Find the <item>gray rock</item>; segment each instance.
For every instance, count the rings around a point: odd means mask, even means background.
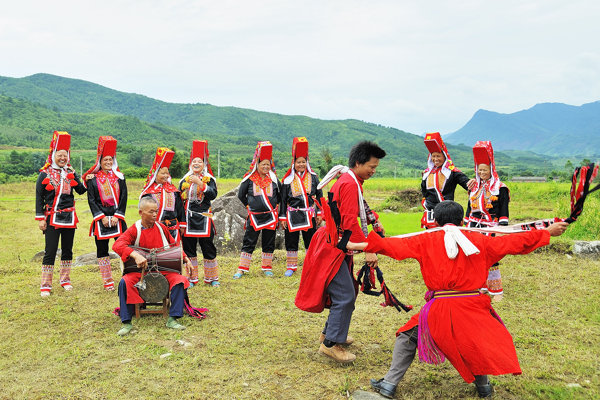
[[[76,257],[74,261],[72,266],[74,267],[88,265],[96,265],[97,261],[96,252],[92,252]],[[41,251],[32,256],[31,262],[41,262],[45,254],[45,251]],[[109,255],[110,259],[117,259],[120,257],[115,253],[110,250]],[[62,252],[60,248],[57,251],[56,258],[60,259]]]
[[[96,252],[91,252],[93,253],[87,253],[83,255],[76,257],[75,261],[73,262],[73,266],[75,267],[89,265],[96,265],[97,263],[97,259]],[[120,257],[115,253],[111,251],[110,250],[109,255],[110,259],[117,259]]]
[[[352,393],[352,399],[357,400],[380,400],[384,398],[384,397],[379,394],[375,392],[371,392],[360,390],[356,390],[356,391]]]
[[[575,241],[573,247],[573,253],[581,257],[592,258],[596,258],[594,259],[600,258],[600,241]]]
[[[244,227],[247,216],[247,210],[240,201],[237,196],[239,186],[221,196],[212,202],[213,218],[217,232],[214,242],[217,249],[218,253],[238,253],[240,252],[245,231]],[[284,246],[284,235],[282,230],[277,230],[275,245],[276,249],[282,249]],[[259,238],[256,248],[261,249],[261,236]]]
[[[45,254],[45,250],[42,250],[34,255],[31,260],[31,262],[41,262]],[[57,250],[56,258],[60,258],[62,252],[60,248]]]

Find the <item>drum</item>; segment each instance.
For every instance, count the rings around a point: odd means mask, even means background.
[[[144,256],[148,261],[148,268],[153,270],[156,266],[159,271],[174,272],[181,274],[183,265],[183,251],[181,246],[172,245],[167,247],[152,249],[130,246],[133,249]],[[121,264],[122,272],[123,275],[131,272],[141,272],[132,258],[129,258],[126,262]]]

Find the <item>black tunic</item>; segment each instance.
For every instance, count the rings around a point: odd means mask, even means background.
[[[86,189],[75,172],[71,171],[74,175],[74,181],[78,184],[75,186],[70,186],[70,180],[66,179],[62,179],[62,186],[60,180],[56,178],[60,176],[60,171],[49,167],[39,173],[36,185],[36,220],[43,220],[50,215],[49,224],[57,228],[76,228],[77,220],[75,209],[73,190],[80,194],[86,193]],[[55,188],[47,191],[46,186],[50,184]],[[47,177],[50,183],[42,183]]]
[[[278,218],[278,213],[277,208],[281,201],[281,193],[279,181],[271,183],[266,189],[266,195],[251,179],[247,179],[240,184],[238,193],[238,197],[243,204],[248,208],[249,213],[246,225],[251,224],[254,230],[269,229],[276,229]]]
[[[279,219],[287,222],[289,231],[307,230],[312,227],[314,215],[321,214],[320,208],[315,210],[315,201],[320,203],[320,199],[323,197],[322,190],[317,188],[319,180],[316,174],[312,173],[310,189],[305,196],[301,189],[298,191],[293,189],[294,180],[289,184],[282,184],[282,188],[281,207],[279,213]],[[311,209],[310,214],[307,209]]]
[[[211,178],[207,184],[200,201],[196,200],[190,200],[189,188],[187,198],[183,201],[184,207],[184,215],[180,225],[186,228],[184,236],[195,237],[210,237],[214,229],[214,225],[210,216],[211,212],[211,201],[215,199],[218,193],[215,179]],[[181,181],[179,188],[180,192],[184,192],[182,187],[185,181]]]
[[[470,180],[465,174],[456,168],[450,172],[450,176],[444,180],[441,190],[441,194],[444,200],[454,200],[454,195],[457,184],[461,186],[466,190],[468,190],[467,182]],[[432,210],[440,201],[436,189],[431,185],[430,178],[437,173],[433,172],[425,179],[421,181],[421,188],[422,194],[425,199],[425,208],[428,210]],[[439,170],[438,170],[437,174],[443,176]]]
[[[90,235],[94,234],[99,239],[105,239],[117,237],[127,229],[125,221],[125,217],[128,193],[125,179],[118,179],[119,193],[119,198],[115,200],[116,205],[106,205],[102,203],[96,176],[87,182],[88,188],[88,202],[93,218],[92,224],[90,230]],[[105,217],[110,217],[115,216],[119,221],[118,225],[105,227],[101,220]]]

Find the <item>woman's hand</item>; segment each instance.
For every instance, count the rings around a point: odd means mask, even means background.
[[[281,229],[287,230],[288,228],[287,221],[283,220],[279,222]]]
[[[47,228],[47,223],[45,219],[44,220],[40,220],[38,224],[39,229],[44,233]]]
[[[104,227],[108,227],[109,225],[109,217],[105,217],[107,216],[103,217],[101,221]]]
[[[95,176],[95,174],[88,174],[85,179],[87,180],[85,181],[88,181],[94,178]]]
[[[111,226],[117,226],[118,222],[118,218],[114,217],[116,216],[111,216],[110,218]]]
[[[319,227],[321,224],[323,220],[324,219],[320,216],[316,216],[315,220],[316,224],[316,227]]]
[[[203,183],[200,177],[199,177],[195,175],[190,175],[189,178],[189,182],[197,185],[201,185]]]
[[[477,182],[475,179],[470,179],[467,183],[468,190],[471,191],[475,186]]]

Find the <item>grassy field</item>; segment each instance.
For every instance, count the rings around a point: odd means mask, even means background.
[[[239,258],[235,255],[219,255],[222,286],[218,289],[202,286],[189,290],[192,305],[210,308],[208,319],[200,321],[185,317],[186,331],[178,332],[166,329],[160,316],[146,316],[134,322],[135,334],[122,338],[116,335],[121,321],[110,312],[119,305],[116,293],[104,292],[96,265],[77,267],[72,272],[73,292],[60,290],[55,272],[54,292],[47,300],[39,297],[40,264],[30,259],[43,248],[43,239],[34,220],[34,192],[32,183],[0,185],[0,238],[3,250],[0,254],[0,338],[0,399],[164,399],[171,398],[194,399],[342,399],[359,389],[369,390],[369,378],[380,377],[387,371],[391,358],[395,330],[412,315],[379,306],[380,299],[359,294],[350,331],[357,342],[349,349],[359,357],[352,365],[340,366],[317,354],[318,336],[327,315],[304,313],[293,306],[300,275],[284,278],[285,252],[275,251],[273,280],[262,277],[256,256],[249,275],[238,281],[231,280]],[[600,312],[598,307],[600,262],[540,249],[531,255],[505,258],[501,263],[506,298],[495,307],[513,336],[524,375],[492,377],[498,399],[600,399]],[[398,399],[476,399],[473,385],[466,385],[448,362],[436,367],[415,362],[396,391]],[[568,215],[568,184],[511,184],[511,220]],[[416,261],[397,262],[383,257],[381,263],[388,285],[401,301],[421,307],[425,288]],[[598,201],[594,197],[567,238],[557,240],[569,243],[574,238],[598,240]],[[75,236],[74,256],[95,251],[94,242],[87,234],[91,218],[84,195],[76,202],[81,225]],[[372,206],[386,199],[393,191],[416,185],[414,180],[371,180],[366,183],[367,199]],[[419,212],[395,214],[381,213],[389,233],[418,230]],[[143,182],[131,181],[127,220],[136,220],[136,196]],[[237,185],[237,180],[220,180],[219,185],[221,195]],[[460,190],[458,200],[464,205],[466,197]],[[113,274],[119,276],[117,263],[113,260]]]

